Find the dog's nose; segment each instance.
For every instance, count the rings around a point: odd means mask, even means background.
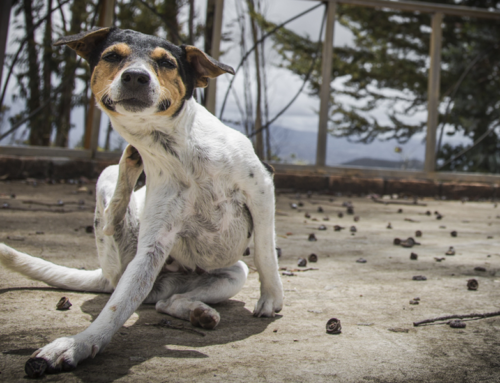
[[[150,75],[146,71],[139,69],[129,69],[122,73],[121,80],[122,84],[130,88],[137,89],[145,85],[149,84],[151,80]]]

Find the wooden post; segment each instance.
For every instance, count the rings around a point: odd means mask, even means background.
[[[84,149],[92,149],[92,157],[94,157],[98,147],[98,141],[100,130],[101,111],[96,105],[96,101],[94,95],[92,94],[89,101],[89,106],[87,114],[87,120],[84,137]],[[114,12],[115,0],[103,0],[101,6],[98,22],[98,27],[107,27],[113,25]]]
[[[435,13],[432,17],[432,28],[430,50],[430,64],[428,82],[428,117],[427,122],[426,145],[424,171],[428,173],[435,171],[436,155],[436,131],[438,123],[438,115],[440,83],[441,54],[442,36],[442,29],[443,13]]]
[[[9,24],[11,9],[12,0],[2,0],[0,3],[0,87],[2,84],[2,77],[7,43]]]
[[[322,54],[322,80],[320,92],[320,101],[319,124],[317,141],[316,160],[316,166],[325,166],[326,162],[327,128],[328,124],[328,118],[330,95],[330,88],[332,64],[333,43],[334,33],[334,28],[336,8],[336,1],[329,1],[327,7],[327,18],[324,42]]]
[[[214,19],[212,40],[211,55],[215,60],[218,60],[220,56],[220,46],[222,27],[223,12],[224,0],[215,0],[215,15]],[[206,105],[205,105],[208,111],[215,115],[216,103],[216,79],[209,80],[207,96]]]

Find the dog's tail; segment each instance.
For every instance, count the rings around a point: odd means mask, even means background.
[[[98,292],[102,292],[111,293],[113,289],[109,281],[104,277],[101,269],[93,270],[82,270],[60,266],[44,260],[18,251],[4,244],[0,243],[0,263],[9,269],[22,274],[32,279],[40,281],[59,288],[77,291]]]

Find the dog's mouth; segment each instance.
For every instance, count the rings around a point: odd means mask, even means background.
[[[152,101],[144,101],[144,100],[132,97],[133,98],[125,98],[117,100],[112,100],[110,97],[106,95],[101,100],[103,104],[107,109],[112,111],[116,111],[116,106],[119,105],[127,111],[132,112],[138,112],[152,106]]]

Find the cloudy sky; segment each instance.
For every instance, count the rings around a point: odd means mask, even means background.
[[[271,40],[267,46],[269,90],[269,114],[271,118],[283,108],[300,88],[302,81],[286,70],[278,68],[279,58],[273,50]],[[399,145],[395,141],[378,142],[368,145],[350,143],[344,139],[330,138],[328,144],[329,149],[328,160],[329,164],[337,164],[361,157],[370,157],[397,160],[401,159],[401,154],[395,153],[394,148]],[[295,102],[274,124],[282,128],[309,132],[314,135],[317,131],[318,123],[319,98],[309,96],[304,91]],[[282,22],[318,4],[313,0],[266,0],[265,14],[268,19],[276,23]],[[286,26],[300,34],[309,35],[314,41],[318,38],[324,7],[315,10]],[[226,32],[237,41],[237,30],[234,23],[237,14],[235,6],[236,1],[242,3],[242,0],[225,0],[223,33]],[[222,44],[222,49],[225,53],[219,60],[236,68],[241,58],[239,46],[233,41]],[[403,147],[404,156],[424,160],[423,134],[415,137]],[[83,114],[81,109],[76,109],[71,117],[75,127],[70,134],[70,146],[76,146],[81,139],[83,131]],[[334,47],[354,44],[350,31],[336,23],[334,35]],[[225,75],[220,77],[217,83],[217,117],[231,76]],[[224,119],[239,120],[240,116],[234,98],[230,96],[224,112]],[[243,78],[240,72],[235,80],[234,89],[242,100]],[[202,22],[205,12],[205,0],[196,0],[197,15]],[[372,113],[374,117],[384,123],[387,119],[384,107]],[[102,117],[100,144],[104,145],[107,116]],[[13,52],[16,48],[14,41],[16,33],[11,27],[8,51]],[[10,102],[11,96],[15,91],[15,81],[11,81],[7,98]],[[114,133],[111,147],[121,145],[121,139]],[[422,113],[412,118],[419,121],[426,120],[426,113]],[[288,142],[284,139],[279,143],[283,154],[283,146],[297,144]],[[11,113],[18,111],[21,106],[11,103]],[[341,86],[342,79],[333,79],[333,87]],[[463,138],[455,137],[454,142],[464,142]],[[202,47],[204,41],[198,41],[197,46]],[[4,139],[1,144],[7,144],[8,140]],[[253,69],[253,59],[249,63]],[[187,19],[187,14],[180,17]],[[315,151],[314,145],[310,150]]]

